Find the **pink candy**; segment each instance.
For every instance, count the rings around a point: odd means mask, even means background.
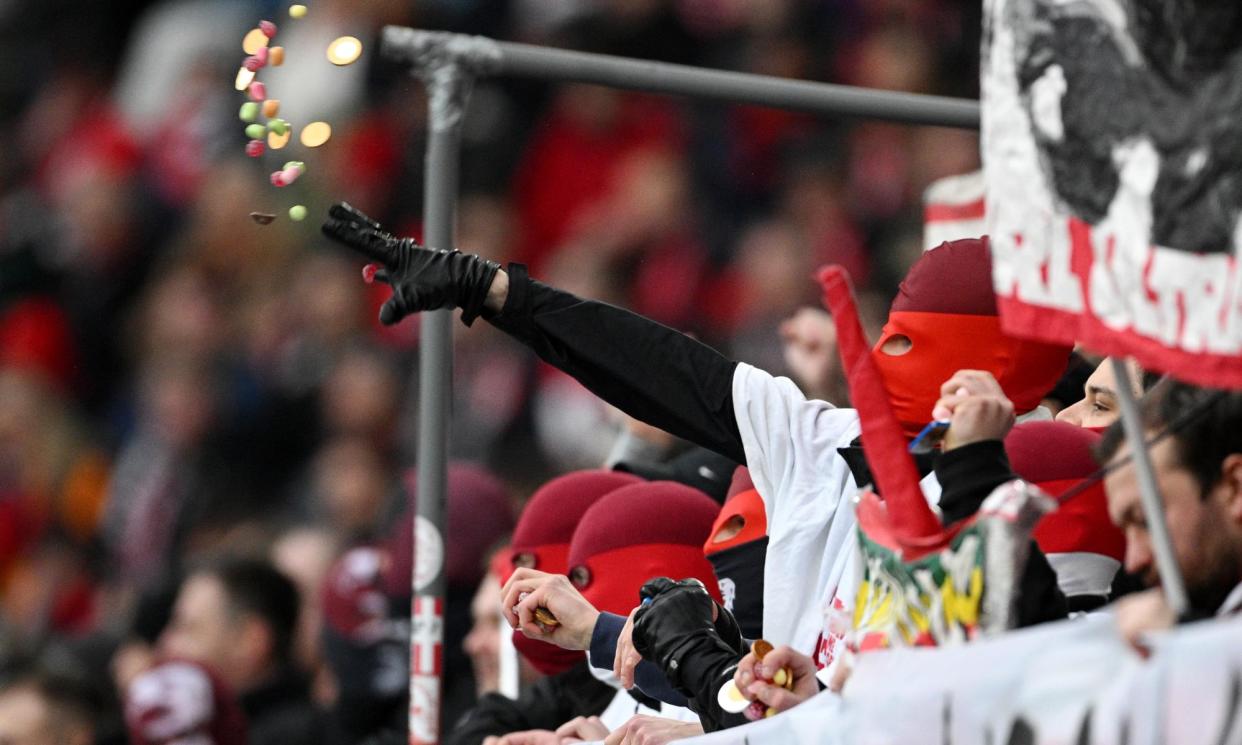
[[[253,54],[245,59],[243,65],[245,69],[251,72],[256,72],[263,67],[265,63]]]
[[[265,144],[260,140],[256,139],[248,142],[245,151],[248,156],[254,158],[260,157],[265,151]]]
[[[366,284],[372,284],[375,280],[376,274],[379,270],[381,268],[379,264],[373,263],[367,263],[362,270],[362,276]]]
[[[281,171],[274,171],[270,177],[271,184],[277,187],[281,187],[286,186],[289,182],[286,181],[284,176],[285,172]]]
[[[268,20],[261,20],[259,24],[260,29],[269,39],[275,36],[277,29],[276,25],[272,22]]]
[[[248,88],[248,93],[251,100],[258,101],[262,101],[267,98],[265,84],[259,81],[253,81]]]
[[[269,51],[268,47],[261,47],[256,50],[253,56],[258,59],[260,63],[265,64],[268,62],[269,56]]]
[[[286,185],[291,184],[298,179],[302,172],[301,169],[294,167],[289,167],[280,172],[283,180]]]

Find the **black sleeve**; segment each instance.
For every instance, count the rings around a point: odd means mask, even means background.
[[[619,307],[579,298],[529,278],[522,264],[509,264],[509,294],[501,312],[487,317],[493,325],[533,349],[540,358],[570,375],[602,399],[638,419],[740,462],[745,459],[732,401],[732,379],[737,363],[681,333]]]
[[[999,486],[1018,477],[1011,468],[1001,440],[989,440],[966,445],[943,453],[936,462],[935,471],[942,490],[939,504],[944,525],[949,526],[975,514],[985,499]],[[1055,572],[1036,543],[1032,538],[1029,553],[1020,578],[1016,612],[1018,628],[1065,618],[1069,611],[1067,599],[1060,589]]]
[[[1012,472],[1002,440],[988,440],[965,445],[942,453],[936,462],[934,469],[942,490],[939,506],[943,523],[946,527],[975,514],[985,499],[999,486],[1018,477]]]
[[[577,716],[599,715],[617,694],[610,686],[595,679],[584,661],[567,672],[539,679],[515,701],[497,693],[486,694],[456,725],[443,741],[447,745],[478,745],[488,736],[500,736],[513,732],[537,729],[553,730]]]

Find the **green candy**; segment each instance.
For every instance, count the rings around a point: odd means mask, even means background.
[[[300,171],[304,173],[305,171],[305,166],[304,162],[298,161],[290,161],[283,164],[282,170],[287,170],[291,168],[296,168]]]
[[[297,222],[303,221],[308,216],[308,209],[303,205],[295,205],[289,209],[288,213],[291,220]]]
[[[242,104],[239,111],[239,118],[244,122],[254,122],[258,115],[259,111],[259,106],[257,102],[249,101]]]
[[[265,134],[265,127],[261,124],[256,123],[248,125],[245,129],[245,133],[251,140],[262,140]]]
[[[288,130],[288,124],[285,120],[278,118],[269,121],[267,127],[269,131],[279,136],[285,135]]]

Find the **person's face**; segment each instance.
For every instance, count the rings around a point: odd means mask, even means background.
[[[1084,428],[1101,428],[1109,426],[1119,418],[1116,381],[1111,360],[1104,359],[1084,384],[1084,398],[1061,411],[1055,417],[1056,421],[1066,422]],[[1130,376],[1131,389],[1137,396],[1140,392],[1141,386],[1138,370],[1132,363],[1127,363],[1127,371]]]
[[[17,687],[0,694],[0,745],[84,745],[91,741],[91,734],[81,723],[73,721],[56,722],[50,707],[35,689],[28,687]]]
[[[489,573],[482,581],[473,599],[471,609],[473,626],[463,642],[463,649],[470,657],[474,672],[477,692],[479,696],[499,689],[499,647],[502,630],[499,609],[501,602],[500,586],[496,577]]]
[[[1152,462],[1175,555],[1185,581],[1192,608],[1205,613],[1213,613],[1242,578],[1242,543],[1238,529],[1242,524],[1242,488],[1242,455],[1230,456],[1225,462],[1227,476],[1204,492],[1196,477],[1178,461],[1175,442],[1166,439],[1151,449]],[[1128,464],[1107,475],[1105,482],[1110,517],[1126,536],[1125,570],[1139,576],[1148,587],[1161,585],[1147,519],[1142,507],[1136,469],[1133,464]],[[1113,462],[1130,454],[1129,445],[1122,445]]]
[[[227,678],[234,665],[237,647],[236,623],[230,615],[228,599],[224,585],[214,576],[201,574],[190,577],[183,585],[178,595],[169,624],[159,639],[160,650],[167,656],[187,659],[209,664]]]

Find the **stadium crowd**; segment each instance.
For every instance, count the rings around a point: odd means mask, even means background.
[[[849,270],[894,414],[908,439],[934,419],[950,421],[943,443],[913,458],[934,531],[963,529],[996,488],[1017,476],[1057,495],[1097,477],[1022,541],[1011,617],[995,632],[1113,608],[1128,640],[1177,621],[1164,603],[1127,445],[1116,426],[1118,386],[1146,394],[1145,428],[1168,435],[1151,449],[1195,615],[1235,612],[1242,604],[1242,396],[1182,384],[1130,366],[1126,381],[1086,351],[1007,338],[999,329],[986,242],[968,235],[924,253],[921,193],[932,181],[980,167],[975,133],[868,122],[841,124],[794,114],[571,86],[485,80],[474,87],[465,131],[457,253],[435,253],[393,236],[419,236],[426,102],[420,85],[375,55],[379,27],[394,23],[720,68],[913,92],[977,96],[978,4],[897,0],[319,1],[297,22],[283,4],[201,0],[111,3],[17,0],[0,11],[0,403],[0,743],[376,743],[406,740],[418,324],[401,318],[429,307],[459,307],[470,328],[456,327],[446,558],[443,741],[457,743],[665,742],[778,714],[827,689],[841,691],[859,654],[854,497],[878,468],[865,413],[856,412],[814,269],[832,263]],[[305,157],[307,176],[281,192],[246,155],[232,82],[243,34],[264,16],[280,23],[291,59],[269,82],[290,118],[330,120],[334,138]],[[355,66],[300,74],[293,54],[346,32],[360,36],[368,53]],[[521,660],[519,697],[502,695],[499,663],[510,634]],[[310,208],[312,220],[255,225],[250,211],[284,213],[290,193]],[[364,259],[386,266],[393,289],[360,278]],[[724,707],[721,692],[732,685],[742,706]]]

